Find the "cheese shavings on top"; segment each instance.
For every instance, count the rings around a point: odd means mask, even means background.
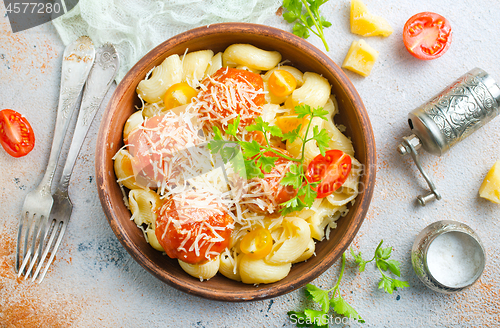
[[[247,71],[230,68],[222,68],[213,75],[208,77],[203,82],[201,90],[195,100],[194,105],[199,109],[200,117],[200,121],[203,125],[205,131],[212,131],[212,125],[224,129],[240,114],[240,132],[245,135],[244,127],[253,123],[255,118],[262,115],[262,106],[265,102],[265,92],[263,88],[263,82],[260,75]]]
[[[156,222],[156,236],[169,256],[180,259],[188,263],[196,263],[213,258],[228,246],[231,232],[234,227],[233,219],[229,216],[223,200],[216,194],[200,190],[194,190],[176,194],[169,197],[159,211],[159,217]]]

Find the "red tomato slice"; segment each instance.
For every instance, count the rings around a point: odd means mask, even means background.
[[[340,150],[327,150],[324,156],[320,154],[313,159],[308,166],[306,173],[306,177],[309,182],[320,182],[315,191],[318,193],[317,198],[323,198],[331,194],[343,185],[349,175],[351,168],[351,157]]]
[[[9,109],[0,110],[0,143],[8,154],[14,157],[21,157],[26,155],[34,148],[35,138],[33,130],[27,119],[18,112]]]
[[[450,24],[448,20],[442,16],[438,14],[430,12],[422,12],[411,17],[406,23],[403,30],[403,39],[406,49],[415,57],[424,60],[429,60],[437,58],[441,56],[446,52],[450,45],[452,40],[452,32]]]

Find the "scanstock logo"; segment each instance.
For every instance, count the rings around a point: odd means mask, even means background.
[[[13,33],[15,33],[43,24],[63,15],[72,9],[77,5],[78,0],[37,0],[33,1],[21,0],[4,0],[4,3]]]

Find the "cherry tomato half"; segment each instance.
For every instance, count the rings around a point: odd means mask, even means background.
[[[35,142],[35,138],[33,130],[27,119],[18,112],[9,109],[0,110],[0,143],[8,154],[14,157],[21,157],[26,155],[33,149]]]
[[[240,243],[240,248],[243,253],[254,259],[259,259],[263,258],[270,253],[273,245],[273,242],[271,234],[268,229],[262,228],[258,228],[251,231],[245,235],[242,239]]]
[[[278,69],[273,72],[269,78],[268,85],[271,92],[278,97],[282,97],[290,95],[295,89],[297,85],[296,79],[292,74],[287,71]]]
[[[403,30],[403,39],[406,49],[415,57],[424,60],[429,60],[437,58],[441,56],[446,52],[450,45],[452,40],[452,32],[450,24],[448,20],[442,16],[438,14],[430,12],[422,12],[411,17],[406,23]]]
[[[351,170],[351,157],[340,150],[327,150],[324,156],[320,154],[313,159],[308,166],[306,173],[306,179],[310,182],[320,182],[315,191],[317,191],[317,198],[323,198],[331,194],[336,190],[341,187],[346,180]]]
[[[171,109],[183,105],[190,103],[192,98],[196,96],[198,93],[196,89],[192,88],[189,84],[185,82],[180,82],[182,83],[177,83],[172,85],[166,92],[164,96],[164,103],[165,109]]]

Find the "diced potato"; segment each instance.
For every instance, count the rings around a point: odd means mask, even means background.
[[[348,69],[365,77],[369,75],[378,57],[379,52],[370,47],[363,39],[358,41],[353,41],[344,61],[341,67]]]
[[[380,35],[386,37],[392,34],[393,30],[389,23],[382,17],[371,14],[368,10],[364,3],[360,0],[351,0],[351,10],[350,19],[351,31],[352,33],[367,37]]]
[[[500,204],[500,160],[498,160],[489,171],[486,176],[481,186],[480,185],[479,193],[480,197],[487,199],[495,203]]]

